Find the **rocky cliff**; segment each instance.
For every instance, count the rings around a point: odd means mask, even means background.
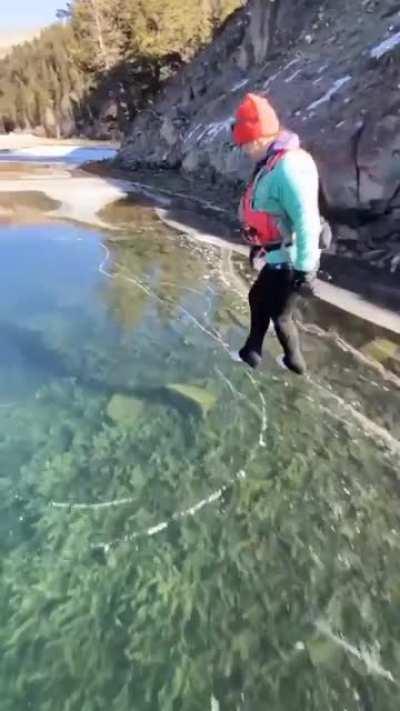
[[[165,87],[157,102],[135,120],[121,150],[118,163],[125,168],[171,168],[214,185],[220,194],[224,186],[239,191],[249,172],[247,161],[230,142],[230,125],[236,105],[248,90],[269,94],[286,125],[299,133],[319,164],[325,207],[334,220],[337,238],[334,248],[339,254],[359,257],[393,272],[400,266],[400,3],[394,0],[286,0],[249,0],[247,6],[231,17],[210,46]]]

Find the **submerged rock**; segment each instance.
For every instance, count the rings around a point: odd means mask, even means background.
[[[322,667],[336,669],[340,666],[343,658],[343,650],[330,639],[317,638],[307,642],[306,647],[312,664],[316,667]]]
[[[143,401],[137,398],[120,394],[114,394],[111,398],[107,406],[106,411],[109,418],[116,424],[128,427],[133,426],[143,413],[144,405]]]
[[[189,401],[199,408],[203,416],[206,416],[211,408],[215,405],[217,399],[216,395],[212,393],[203,387],[195,385],[185,384],[168,384],[166,387],[169,391],[177,394],[183,398]]]
[[[400,362],[400,346],[396,343],[390,340],[382,338],[375,338],[375,339],[362,347],[361,352],[379,362],[384,363],[390,359],[398,359]]]

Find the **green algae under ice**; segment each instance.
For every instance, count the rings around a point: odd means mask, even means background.
[[[398,711],[400,702],[400,542],[399,485],[400,393],[393,384],[329,340],[308,336],[304,342],[311,368],[309,381],[280,372],[267,356],[264,370],[256,375],[231,361],[228,352],[245,337],[246,304],[222,281],[218,249],[195,246],[151,222],[151,235],[142,216],[139,228],[117,237],[61,224],[1,229],[0,249],[0,705],[2,711],[235,711],[338,711]],[[267,339],[267,350],[275,351],[274,339]]]

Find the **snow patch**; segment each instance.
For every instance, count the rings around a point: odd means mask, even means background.
[[[301,57],[297,57],[292,60],[286,65],[283,68],[279,69],[276,73],[272,75],[264,82],[263,87],[264,89],[268,88],[271,83],[282,73],[286,72],[287,71],[301,60]],[[292,80],[289,76],[289,79],[285,81],[290,81]],[[291,78],[294,78],[293,74]],[[296,76],[298,72],[294,75]]]
[[[347,83],[351,80],[351,75],[346,76],[341,78],[337,80],[331,88],[321,97],[317,100],[313,102],[308,106],[306,110],[308,111],[312,110],[316,108],[322,104],[328,102],[331,98],[333,96]]]
[[[285,78],[285,83],[290,83],[298,76],[301,71],[301,69],[297,69],[297,70],[286,79]]]
[[[269,77],[263,85],[264,90],[265,89],[268,88],[271,83],[280,75],[282,70],[279,70],[279,71]]]
[[[232,88],[231,91],[231,93],[233,93],[237,91],[247,84],[249,81],[249,79],[243,79],[235,84]]]
[[[209,142],[213,140],[222,132],[226,130],[229,130],[232,123],[232,116],[223,121],[210,123],[208,126],[203,127],[203,129],[200,133],[196,138],[196,142],[198,143],[203,139]]]
[[[202,126],[201,124],[197,124],[194,128],[190,130],[186,137],[185,136],[184,143],[185,143],[191,140],[198,130],[202,128]]]
[[[395,48],[400,42],[400,32],[398,32],[393,35],[376,46],[371,50],[370,55],[372,58],[379,59],[385,54]]]
[[[229,117],[229,118],[222,122],[212,124],[207,132],[207,136],[211,139],[218,135],[221,131],[230,130],[231,125],[232,121],[232,117]]]
[[[295,64],[299,62],[300,61],[300,57],[297,57],[292,60],[284,67],[283,71],[286,71]]]
[[[0,181],[0,192],[24,192],[28,190],[40,191],[59,203],[59,207],[51,213],[53,218],[70,219],[104,228],[114,228],[99,217],[99,213],[106,205],[122,199],[132,190],[129,182],[111,179],[105,179],[94,176],[78,176],[72,177],[72,172],[53,168],[50,174],[44,176],[31,174],[27,170],[27,176],[18,180],[4,179]]]

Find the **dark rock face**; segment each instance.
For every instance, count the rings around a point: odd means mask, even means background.
[[[230,125],[235,108],[242,97],[249,90],[268,94],[280,112],[284,123],[299,134],[318,162],[326,210],[334,222],[337,239],[333,248],[337,253],[361,258],[394,271],[400,266],[400,2],[393,0],[328,0],[323,3],[312,0],[250,0],[247,6],[232,17],[211,45],[165,87],[157,102],[134,121],[120,153],[119,162],[124,168],[178,168],[186,175],[198,176],[212,184],[240,187],[249,174],[249,163],[230,143]]]

